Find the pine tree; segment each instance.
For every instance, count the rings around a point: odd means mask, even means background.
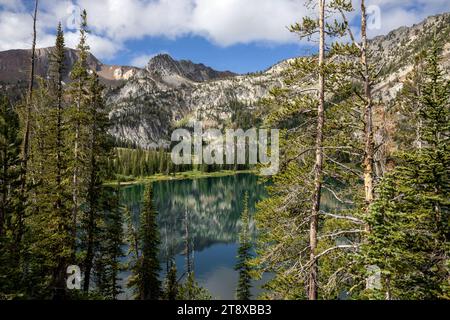
[[[444,79],[444,74],[439,65],[439,49],[436,43],[430,51],[425,72],[425,79],[421,86],[419,98],[422,106],[420,111],[422,148],[398,154],[396,161],[397,165],[381,182],[368,222],[372,229],[367,244],[363,247],[367,265],[376,265],[381,271],[381,288],[368,289],[366,293],[369,297],[383,299],[441,299],[450,297],[448,262],[450,251],[449,239],[450,187],[450,159],[448,147],[448,134],[450,127],[450,82]]]
[[[10,227],[12,217],[10,216],[14,211],[14,199],[16,195],[14,190],[17,185],[18,175],[19,171],[17,167],[19,163],[19,149],[20,139],[18,138],[19,128],[19,121],[17,113],[13,109],[12,105],[6,97],[0,97],[0,161],[1,165],[0,178],[0,237],[4,236],[8,227]]]
[[[123,209],[120,205],[120,184],[115,188],[105,188],[102,200],[102,207],[104,212],[102,222],[100,226],[101,232],[100,234],[99,249],[94,261],[96,280],[96,286],[101,296],[107,299],[115,300],[122,291],[122,289],[119,283],[120,279],[119,274],[123,267],[120,261],[124,254],[122,248],[124,243],[123,220]]]
[[[17,228],[15,236],[17,255],[17,257],[23,264],[24,260],[21,256],[22,254],[22,243],[25,230],[25,219],[26,209],[28,202],[27,196],[28,180],[27,173],[28,175],[28,164],[30,148],[30,140],[32,121],[32,109],[34,102],[33,100],[34,96],[36,53],[37,25],[37,17],[39,5],[39,1],[35,0],[33,19],[33,31],[31,51],[28,85],[28,89],[26,94],[24,114],[21,117],[23,136],[21,150],[21,162],[20,181],[21,179],[19,198],[19,206],[17,209]]]
[[[20,281],[22,275],[18,263],[15,239],[14,235],[16,234],[18,211],[22,208],[18,205],[20,182],[20,151],[19,124],[19,119],[10,102],[6,97],[0,97],[0,163],[1,167],[0,172],[0,299],[5,299],[18,297],[23,294]]]
[[[51,194],[53,194],[53,204],[54,212],[59,223],[58,230],[61,236],[60,247],[58,251],[59,255],[55,257],[58,261],[57,267],[53,273],[53,281],[54,285],[57,289],[56,296],[64,296],[66,268],[69,264],[69,261],[74,255],[72,244],[74,240],[71,233],[70,216],[70,211],[66,203],[69,193],[66,186],[68,179],[66,172],[67,168],[67,162],[65,141],[67,126],[63,119],[65,110],[63,104],[64,95],[63,86],[63,76],[65,57],[65,43],[61,23],[59,23],[57,30],[57,35],[52,64],[52,71],[50,77],[50,87],[54,102],[54,107],[50,109],[49,115],[50,127],[48,132],[49,138],[49,154],[54,161],[47,162],[47,164],[53,167],[49,170],[50,174],[49,178],[54,181],[47,181],[47,185],[52,186]]]
[[[239,278],[236,296],[238,300],[251,300],[251,270],[250,259],[252,258],[251,251],[252,246],[250,237],[249,232],[249,222],[248,199],[248,194],[246,194],[244,198],[244,208],[242,212],[241,222],[240,245],[238,251],[237,263],[234,269],[239,272]]]
[[[158,258],[159,246],[159,232],[156,219],[157,215],[153,202],[153,190],[151,185],[147,185],[144,196],[143,207],[140,216],[140,223],[138,237],[138,241],[135,241],[136,249],[136,256],[132,266],[133,274],[128,286],[135,289],[136,299],[143,300],[157,300],[161,298],[161,283],[159,279],[160,266]],[[135,233],[131,230],[131,234]]]
[[[65,57],[64,52],[64,38],[61,25],[58,25],[56,45],[50,61],[50,69],[47,81],[40,78],[39,87],[35,92],[35,111],[31,128],[33,133],[30,137],[30,145],[28,167],[28,176],[33,183],[33,187],[30,191],[28,197],[33,200],[34,206],[30,207],[27,219],[28,234],[26,238],[33,260],[28,262],[29,276],[35,276],[42,279],[35,280],[42,284],[42,291],[38,294],[49,295],[56,299],[64,298],[66,294],[65,275],[69,261],[74,254],[72,244],[73,243],[70,220],[70,208],[65,204],[70,192],[67,187],[68,177],[66,173],[67,163],[65,143],[66,126],[63,120],[65,106],[63,100],[64,91],[62,81]],[[36,294],[37,290],[33,290]]]
[[[88,142],[86,149],[86,154],[88,154],[87,165],[87,184],[86,211],[83,217],[82,225],[85,236],[83,240],[83,246],[87,252],[84,261],[84,292],[89,291],[90,277],[94,258],[99,239],[99,230],[98,225],[101,218],[102,209],[101,199],[103,191],[103,180],[105,176],[104,170],[110,150],[107,135],[108,120],[102,95],[103,87],[100,85],[98,75],[94,72],[89,79],[88,96],[87,122]]]
[[[344,285],[353,281],[345,258],[357,250],[363,222],[348,209],[348,203],[359,201],[360,194],[349,191],[362,182],[362,173],[353,166],[361,163],[361,141],[353,134],[358,126],[351,95],[353,86],[352,71],[352,60],[337,56],[333,50],[325,50],[321,60],[316,56],[295,59],[284,75],[285,86],[271,90],[270,95],[264,102],[265,108],[260,112],[266,127],[280,127],[280,172],[272,178],[273,183],[268,187],[269,197],[260,203],[255,217],[258,230],[257,255],[252,264],[256,269],[256,273],[261,275],[262,271],[274,273],[274,277],[266,283],[267,293],[263,297],[273,299],[302,299],[335,298]],[[345,34],[348,26],[345,22],[328,22],[306,17],[301,24],[294,25],[291,29],[302,37],[312,37],[324,27],[324,33],[338,37]],[[353,9],[348,1],[332,1],[326,3],[319,1],[319,17],[325,18],[322,11],[341,10],[345,12]],[[344,205],[339,211],[329,206],[325,198],[327,194]],[[345,236],[346,241],[340,241]]]
[[[82,129],[87,121],[88,77],[87,62],[89,46],[86,44],[88,31],[87,26],[87,14],[85,10],[81,13],[80,36],[80,40],[77,48],[79,52],[79,57],[72,70],[71,75],[72,82],[70,86],[69,92],[71,103],[69,110],[69,119],[71,136],[69,137],[72,148],[71,160],[69,170],[72,175],[72,229],[73,239],[76,239],[77,233],[77,225],[79,217],[80,205],[83,201],[82,200],[83,191],[85,187],[82,169],[85,164],[84,160],[87,156],[85,151],[85,147],[88,139],[86,131]],[[75,243],[72,245],[75,247]]]
[[[166,276],[164,287],[164,293],[163,298],[166,300],[172,301],[177,299],[179,288],[177,277],[177,271],[176,264],[172,261],[171,260],[170,266],[168,272]]]
[[[178,295],[178,300],[210,300],[212,299],[211,295],[208,290],[202,287],[196,282],[194,272],[190,272],[187,276],[185,283],[180,287]]]

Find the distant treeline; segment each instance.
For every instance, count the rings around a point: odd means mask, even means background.
[[[252,166],[247,164],[243,165],[234,164],[232,165],[220,165],[216,164],[212,165],[204,164],[199,165],[193,164],[176,165],[172,162],[170,152],[162,148],[158,150],[150,150],[126,148],[115,148],[114,152],[115,156],[107,160],[107,167],[108,177],[111,179],[117,179],[123,181],[134,178],[150,176],[156,174],[173,174],[190,171],[211,172],[215,172],[223,170],[249,170]]]

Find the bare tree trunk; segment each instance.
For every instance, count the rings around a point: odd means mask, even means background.
[[[368,47],[367,38],[367,16],[366,12],[365,1],[361,0],[361,33],[362,37],[361,56],[361,63],[363,68],[364,80],[364,93],[366,101],[365,102],[364,114],[365,132],[365,150],[363,167],[364,165],[364,177],[365,201],[368,209],[374,198],[373,184],[374,176],[374,155],[375,149],[374,144],[373,111],[372,86],[367,54]]]
[[[190,241],[189,228],[189,214],[187,210],[185,212],[185,244],[186,264],[186,274],[189,275],[191,274],[192,270],[191,251]]]
[[[94,191],[97,187],[97,165],[95,145],[97,138],[96,132],[97,132],[96,112],[95,95],[92,100],[93,120],[90,136],[90,173],[88,193],[88,202],[89,206],[87,234],[88,239],[87,244],[87,250],[85,262],[84,283],[84,291],[88,293],[90,285],[91,271],[93,267],[95,236],[96,223],[95,218],[97,208],[96,201],[97,203],[96,195],[99,195]]]
[[[29,151],[31,124],[31,108],[33,101],[34,82],[35,72],[35,61],[36,43],[37,33],[36,28],[38,7],[39,1],[35,0],[33,20],[33,33],[31,53],[29,81],[26,101],[25,120],[25,127],[23,139],[22,151],[22,155],[21,157],[22,163],[20,195],[22,201],[25,201],[25,196],[27,181]],[[23,225],[24,213],[19,210],[18,215],[18,229],[16,243],[20,243],[22,239],[24,226]]]
[[[310,262],[308,294],[308,298],[311,300],[317,300],[318,296],[317,284],[318,270],[318,265],[316,257],[318,223],[319,212],[320,208],[323,172],[323,130],[325,119],[324,108],[325,110],[325,84],[324,73],[325,49],[325,0],[319,0],[319,31],[320,35],[319,56],[319,101],[317,119],[316,146],[315,176],[314,181],[313,208],[312,208],[310,226]]]
[[[77,224],[79,205],[78,195],[79,183],[79,150],[80,128],[80,121],[77,119],[76,127],[75,131],[74,148],[74,167],[72,181],[72,188],[73,186],[72,195],[73,206],[72,213],[72,233],[74,252],[76,247],[77,229]],[[82,90],[83,90],[82,84],[80,79],[78,88],[79,92],[79,96],[77,99],[77,117],[78,117],[81,111]]]

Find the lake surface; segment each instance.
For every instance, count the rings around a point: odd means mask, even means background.
[[[214,299],[234,299],[238,278],[238,274],[234,269],[238,247],[240,216],[243,209],[243,200],[246,192],[249,196],[249,210],[251,217],[255,211],[255,204],[266,196],[265,186],[259,181],[257,176],[250,174],[239,174],[232,176],[186,180],[162,181],[153,183],[154,193],[154,203],[158,211],[158,221],[161,242],[160,253],[160,259],[163,271],[160,278],[165,276],[167,261],[173,257],[176,262],[178,271],[180,276],[184,273],[186,264],[184,255],[186,234],[186,219],[189,226],[189,237],[193,251],[193,266],[196,279],[201,285],[209,290]],[[136,185],[122,188],[122,199],[123,205],[131,209],[137,222],[141,206],[144,190],[144,185]],[[262,282],[255,282],[253,290],[254,295],[260,294]],[[132,294],[126,289],[122,299],[129,299]],[[125,271],[121,276],[125,281],[129,274]],[[252,218],[250,225],[254,233],[255,227]]]

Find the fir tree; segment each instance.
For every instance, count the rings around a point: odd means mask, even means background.
[[[353,282],[352,275],[348,270],[349,260],[345,259],[358,249],[360,235],[365,231],[360,227],[364,222],[348,209],[348,203],[360,202],[360,192],[352,192],[361,182],[364,175],[353,164],[361,164],[363,144],[354,134],[356,128],[360,131],[359,119],[355,117],[354,105],[351,98],[353,85],[352,73],[353,69],[352,60],[337,55],[331,50],[325,50],[320,60],[317,56],[296,59],[284,75],[285,87],[272,89],[269,97],[263,101],[265,106],[260,113],[266,127],[280,127],[280,172],[272,178],[273,183],[268,187],[269,197],[260,203],[255,217],[258,230],[257,255],[252,264],[260,276],[263,271],[274,273],[274,277],[266,283],[267,293],[263,297],[273,299],[302,299],[335,298],[344,284]],[[345,12],[353,9],[348,1],[330,1],[326,3],[319,1],[320,15],[325,21],[306,17],[301,24],[294,25],[291,29],[302,37],[310,37],[324,27],[322,35],[343,36],[349,26],[344,22],[336,21],[329,23],[322,11],[341,10]],[[333,199],[342,203],[342,209],[338,211],[328,205],[325,196],[329,193]],[[346,241],[338,241],[345,236]]]
[[[11,227],[11,215],[14,211],[15,194],[15,186],[17,186],[18,175],[19,171],[17,167],[19,163],[19,149],[20,139],[18,138],[19,128],[19,119],[17,114],[13,109],[12,105],[6,97],[0,97],[0,161],[1,165],[0,178],[0,237],[4,236],[7,229]]]
[[[88,91],[89,96],[88,100],[87,119],[88,143],[86,147],[86,153],[88,154],[87,167],[88,171],[87,180],[86,214],[83,217],[82,225],[85,236],[83,243],[86,253],[84,264],[84,290],[89,291],[90,276],[95,252],[98,245],[99,237],[99,230],[98,225],[103,209],[101,203],[101,198],[103,191],[103,181],[105,174],[104,170],[108,156],[110,151],[107,134],[108,120],[102,95],[103,87],[100,85],[98,75],[94,72],[90,77]]]
[[[249,222],[248,199],[248,194],[246,194],[244,198],[244,207],[241,218],[241,222],[240,245],[238,251],[237,263],[235,268],[239,273],[239,278],[236,296],[238,300],[251,300],[251,270],[250,259],[252,258],[251,251],[252,247],[249,232]]]
[[[18,209],[21,210],[18,205],[20,181],[19,177],[20,173],[20,151],[19,124],[19,119],[10,102],[6,97],[0,97],[0,163],[1,167],[0,172],[0,299],[5,299],[19,297],[23,294],[20,282],[22,275],[18,263],[15,238],[17,223]]]
[[[210,300],[212,299],[211,295],[208,290],[202,287],[196,282],[194,272],[190,272],[187,276],[187,278],[183,285],[180,287],[178,295],[178,300]]]
[[[133,275],[128,285],[135,290],[136,299],[143,300],[157,300],[161,298],[161,283],[159,279],[160,266],[158,258],[159,246],[159,232],[156,219],[157,215],[153,202],[153,190],[151,185],[147,185],[145,191],[142,211],[140,215],[140,222],[138,240],[134,244],[138,246],[135,260],[132,267]]]
[[[77,224],[79,217],[80,204],[82,203],[82,196],[86,186],[83,182],[84,179],[82,169],[85,164],[83,160],[87,157],[85,149],[88,139],[86,131],[82,129],[87,121],[87,95],[88,79],[87,60],[89,51],[89,47],[86,42],[88,33],[87,24],[87,14],[85,10],[81,13],[80,36],[80,40],[77,48],[79,52],[79,57],[72,70],[71,75],[72,82],[69,89],[69,93],[71,105],[68,111],[71,134],[69,140],[72,147],[71,159],[69,169],[72,175],[72,230],[73,238],[76,239],[77,233]]]
[[[50,70],[47,80],[40,79],[38,88],[35,92],[35,109],[38,111],[34,113],[31,127],[32,133],[29,144],[28,176],[33,183],[32,188],[29,192],[28,197],[33,200],[34,205],[28,209],[29,214],[26,220],[28,231],[26,241],[33,259],[27,262],[30,276],[41,285],[41,291],[30,288],[36,295],[50,295],[56,299],[64,298],[66,294],[66,286],[65,281],[66,269],[73,254],[72,239],[70,219],[70,210],[66,202],[69,194],[66,171],[67,163],[65,143],[66,126],[63,120],[64,112],[64,106],[63,97],[64,93],[62,81],[65,57],[64,52],[64,37],[60,24],[57,30],[56,46],[50,60]]]
[[[435,42],[434,48],[430,50],[425,73],[425,79],[421,86],[419,99],[422,106],[420,110],[421,125],[422,148],[399,154],[396,160],[397,166],[384,178],[379,187],[377,200],[375,201],[368,220],[371,230],[368,242],[364,247],[366,265],[375,265],[381,269],[381,288],[369,288],[366,293],[372,298],[389,299],[429,299],[450,298],[448,259],[450,251],[449,240],[450,187],[449,178],[450,159],[448,147],[450,89],[450,82],[444,79],[443,71],[439,66],[439,50]]]
[[[177,276],[177,270],[176,265],[172,260],[167,274],[166,277],[164,285],[164,292],[163,299],[171,301],[176,300],[178,296],[179,288]]]
[[[120,279],[119,274],[123,267],[120,261],[124,254],[122,248],[124,243],[123,220],[123,210],[120,204],[120,183],[117,188],[105,188],[103,193],[102,206],[104,212],[102,222],[100,228],[101,229],[98,253],[95,258],[95,264],[96,286],[100,294],[106,299],[115,300],[122,291],[122,289],[119,283]]]

